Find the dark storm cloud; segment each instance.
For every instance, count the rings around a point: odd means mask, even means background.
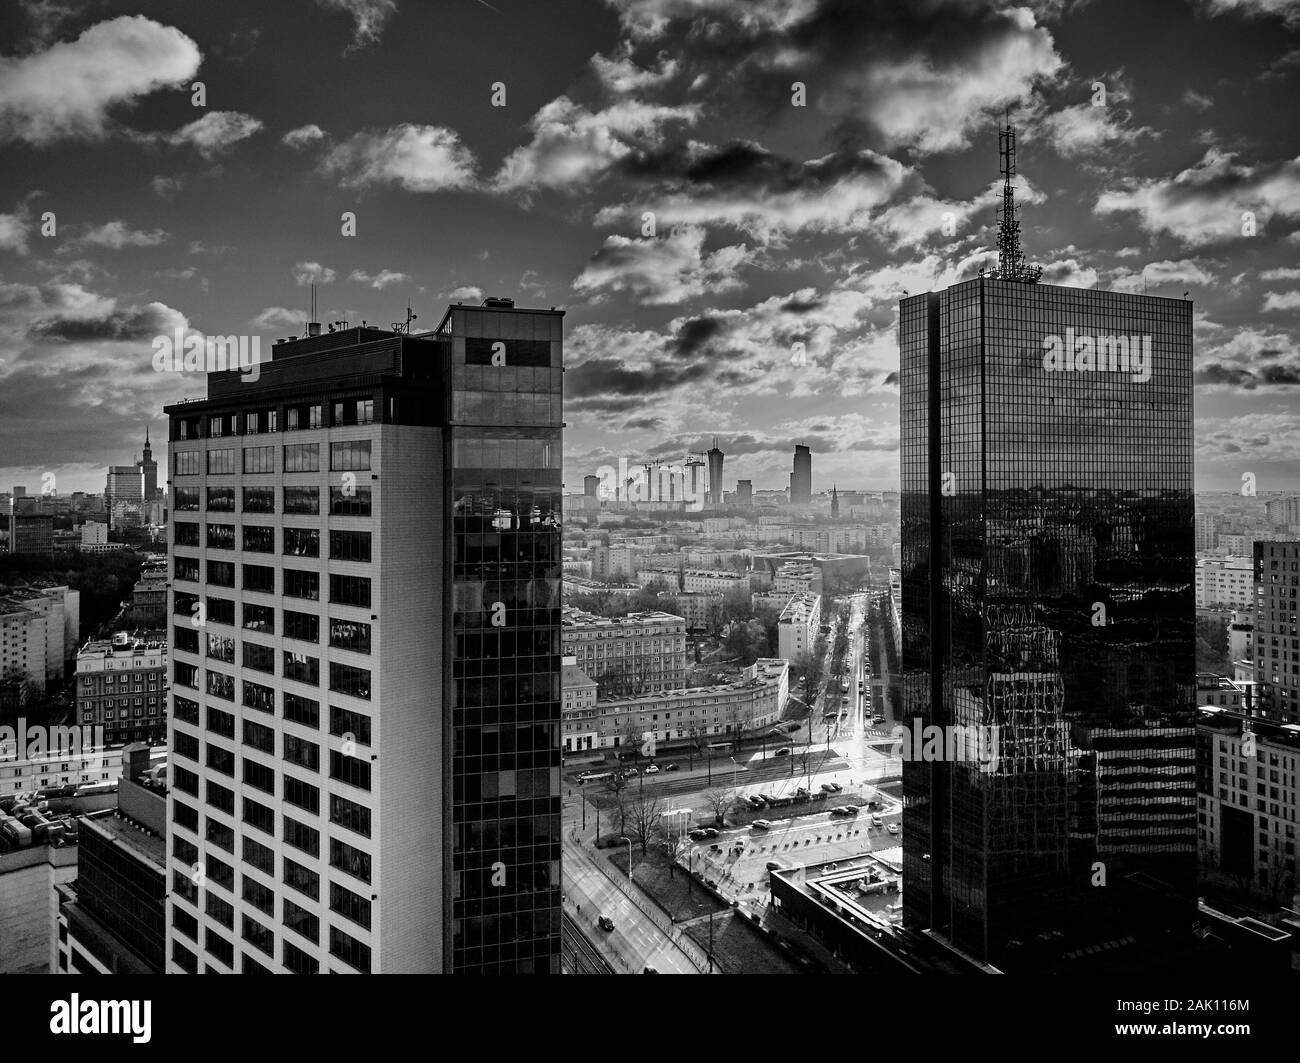
[[[703,361],[683,366],[676,364],[650,364],[642,368],[629,368],[617,359],[588,359],[565,374],[566,401],[613,395],[651,396],[664,393],[682,385],[698,381],[708,376],[711,370],[710,364]]]
[[[896,370],[886,375],[883,381],[884,386],[897,386],[899,383],[899,374]]]
[[[716,317],[700,317],[688,319],[680,325],[672,342],[672,349],[678,356],[689,357],[698,353],[707,346],[709,342],[723,331],[723,319]]]
[[[1195,375],[1195,383],[1209,386],[1220,385],[1227,385],[1251,388],[1255,387],[1255,378],[1249,371],[1240,368],[1219,363],[1212,363],[1201,368]]]
[[[1271,365],[1260,368],[1258,376],[1263,383],[1274,385],[1291,385],[1300,384],[1300,372],[1293,366]]]
[[[643,430],[652,431],[657,430],[662,426],[663,422],[661,418],[655,417],[632,418],[623,423],[624,430]]]
[[[805,300],[795,297],[781,304],[779,309],[792,314],[800,315],[809,313],[821,308],[824,304],[822,299],[814,298]]]
[[[174,316],[158,303],[143,307],[132,307],[115,310],[96,318],[46,318],[34,322],[29,329],[30,335],[45,339],[70,342],[147,340],[157,335],[169,333],[173,326]]]

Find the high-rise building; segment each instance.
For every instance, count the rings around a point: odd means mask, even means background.
[[[237,371],[210,374],[208,399],[169,407],[173,495],[172,796],[167,940],[168,972],[559,972],[560,923],[560,544],[563,311],[516,309],[511,300],[489,299],[480,307],[452,306],[432,334],[357,328],[277,344],[254,384]]]
[[[587,497],[597,497],[600,482],[600,478],[595,475],[588,475],[584,477],[584,495]]]
[[[710,506],[718,506],[722,505],[724,453],[718,448],[715,436],[713,447],[707,452],[708,466],[708,502]]]
[[[1195,678],[1191,303],[1184,300],[1041,285],[1009,266],[1003,279],[982,277],[903,300],[901,307],[902,627],[906,718],[974,739],[981,753],[918,754],[903,762],[904,920],[976,958],[1009,970],[1087,970],[1096,965],[1157,963],[1156,939],[1183,943],[1195,910],[1196,809],[1194,788]]]
[[[1277,724],[1300,724],[1300,651],[1297,647],[1297,589],[1300,585],[1300,541],[1256,541],[1253,554],[1254,626],[1254,660],[1259,712]]]
[[[9,553],[14,554],[38,554],[46,556],[54,556],[53,517],[39,512],[38,500],[16,495],[10,502],[8,517]]]
[[[753,503],[753,491],[752,480],[737,480],[736,503],[743,506],[751,506]]]
[[[838,519],[840,515],[840,504],[837,487],[833,485],[830,507],[830,515],[832,519]]]
[[[105,500],[111,530],[118,531],[146,523],[148,518],[148,503],[161,500],[162,495],[158,487],[157,464],[153,458],[147,425],[143,456],[130,466],[110,466],[107,472]]]
[[[790,478],[789,501],[792,506],[807,506],[811,504],[812,492],[812,468],[810,448],[804,445],[796,445],[794,454],[793,467]]]

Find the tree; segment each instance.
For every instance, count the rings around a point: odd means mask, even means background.
[[[605,783],[605,790],[612,796],[618,820],[618,835],[625,835],[628,811],[627,777],[621,772],[615,772]]]
[[[675,867],[678,861],[689,848],[689,839],[687,833],[687,826],[680,822],[674,823],[672,819],[661,820],[656,833],[661,839],[664,851],[668,858],[669,864],[670,878],[674,877]]]
[[[722,828],[725,824],[725,817],[736,802],[736,792],[730,788],[723,787],[706,790],[703,795],[706,805],[713,814],[715,826]]]
[[[758,619],[751,619],[744,622],[733,623],[724,641],[725,652],[731,657],[736,658],[742,666],[752,665],[758,657],[765,655],[767,648],[767,636],[762,624]]]
[[[629,801],[625,827],[623,834],[634,839],[638,843],[644,857],[651,841],[655,837],[663,813],[664,807],[662,799],[640,790]]]

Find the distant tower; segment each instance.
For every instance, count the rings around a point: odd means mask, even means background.
[[[1027,265],[1020,241],[1020,226],[1014,198],[1014,178],[1016,174],[1016,132],[1009,122],[999,133],[1000,171],[1004,179],[1002,205],[997,212],[997,227],[998,267],[989,274],[995,279],[1030,284],[1038,283],[1042,274],[1042,266]]]
[[[805,445],[796,445],[790,483],[790,505],[807,506],[811,504],[812,490],[811,463],[811,450]]]
[[[157,463],[153,460],[148,425],[146,425],[146,437],[142,459],[137,463],[143,478],[143,501],[150,501],[156,498],[158,494],[157,477]]]
[[[832,519],[838,519],[840,512],[840,508],[837,491],[837,486],[833,486],[830,513]]]
[[[600,479],[597,475],[588,475],[584,477],[584,495],[590,497],[597,497]]]
[[[717,439],[715,435],[713,447],[707,452],[708,464],[708,501],[711,506],[720,506],[722,502],[723,488],[723,473],[724,455],[717,445]]]

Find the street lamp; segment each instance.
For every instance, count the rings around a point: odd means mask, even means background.
[[[622,837],[616,840],[620,843],[626,843],[628,847],[628,875],[630,884],[634,881],[633,876],[632,851],[632,840],[628,837]]]

